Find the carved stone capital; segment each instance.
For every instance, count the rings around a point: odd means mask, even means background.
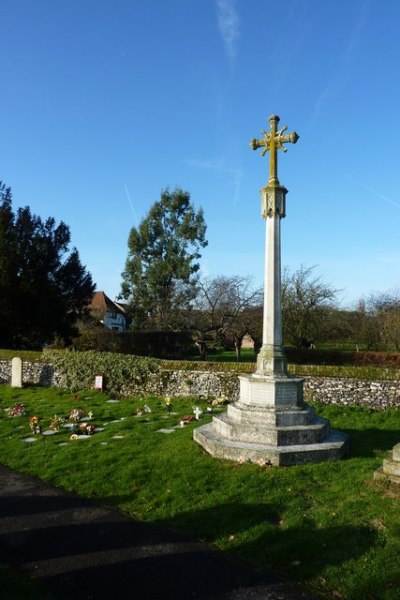
[[[278,216],[283,219],[286,215],[286,196],[287,190],[282,186],[271,186],[269,185],[261,189],[261,213],[263,218]]]

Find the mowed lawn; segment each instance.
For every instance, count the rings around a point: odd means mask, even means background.
[[[395,409],[379,412],[353,407],[317,406],[317,414],[329,418],[333,427],[350,434],[350,456],[341,462],[281,468],[235,463],[214,459],[192,441],[192,433],[198,422],[179,427],[182,416],[193,414],[193,406],[200,406],[203,410],[201,425],[211,419],[210,404],[189,398],[173,399],[170,411],[162,398],[134,398],[118,400],[90,390],[74,394],[69,391],[34,387],[19,390],[0,385],[0,428],[1,462],[19,471],[32,474],[63,488],[119,508],[132,517],[188,533],[261,567],[275,570],[328,598],[398,600],[400,596],[400,486],[373,480],[373,474],[393,446],[400,441],[400,412]],[[44,431],[55,414],[67,417],[73,408],[81,408],[85,414],[94,413],[90,423],[102,429],[86,440],[70,440],[71,431],[64,427],[52,436],[36,435],[36,441],[25,441],[30,438],[29,417],[39,416]],[[25,403],[25,415],[10,418],[8,409],[17,403]],[[152,411],[137,415],[137,410],[146,406]],[[213,406],[214,413],[225,409]],[[159,432],[177,427],[171,433]]]

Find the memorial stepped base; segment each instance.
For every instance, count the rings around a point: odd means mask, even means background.
[[[385,479],[390,481],[394,483],[400,483],[400,443],[393,447],[390,458],[383,460],[383,466],[378,469],[374,474],[374,479]]]
[[[313,444],[322,442],[329,433],[329,423],[327,420],[315,417],[312,423],[305,425],[294,425],[283,427],[277,427],[260,424],[252,424],[240,422],[236,422],[230,418],[228,406],[228,412],[213,419],[213,427],[216,432],[222,436],[234,440],[279,446]]]
[[[247,443],[227,439],[216,433],[210,423],[197,429],[194,433],[194,439],[210,454],[214,457],[241,462],[259,462],[263,464],[277,466],[289,466],[326,461],[333,461],[340,460],[345,455],[343,433],[332,430],[323,443],[302,445],[284,446],[275,446],[264,444]]]
[[[294,378],[280,378],[253,376],[240,376],[240,401],[228,406],[227,412],[214,417],[212,422],[194,430],[194,440],[213,456],[242,462],[249,461],[281,466],[286,466],[314,462],[340,460],[347,453],[347,436],[331,429],[328,421],[316,416],[313,409],[304,405],[302,393],[302,380]]]

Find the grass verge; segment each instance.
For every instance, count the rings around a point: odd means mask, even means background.
[[[70,380],[77,371],[81,376],[84,371],[91,381],[95,373],[112,368],[114,380],[116,377],[116,387],[123,385],[123,381],[132,376],[129,372],[129,365],[139,364],[139,370],[151,371],[150,365],[158,366],[162,369],[225,372],[248,373],[254,373],[256,366],[253,350],[245,349],[243,362],[234,362],[234,351],[227,351],[218,355],[212,355],[212,360],[207,361],[191,360],[180,360],[150,359],[133,355],[124,355],[113,353],[98,353],[92,352],[70,353],[62,351],[44,352],[5,350],[0,350],[0,360],[11,360],[14,356],[18,356],[25,360],[52,362],[53,355],[57,367],[57,362],[65,362]],[[290,374],[303,377],[322,377],[349,378],[367,380],[398,380],[400,376],[399,368],[394,366],[387,367],[371,365],[361,366],[354,366],[323,364],[288,364],[288,370]],[[109,363],[103,363],[108,355]],[[109,367],[112,361],[113,366]]]
[[[206,410],[206,404],[192,399],[174,399],[171,413],[167,412],[164,402],[156,398],[123,399],[109,404],[107,395],[84,391],[78,396],[59,389],[30,388],[18,390],[2,385],[0,389],[0,427],[1,461],[13,469],[35,475],[58,486],[95,499],[104,505],[116,506],[130,516],[188,533],[264,568],[273,569],[329,598],[398,600],[400,587],[398,560],[400,549],[400,489],[394,485],[373,481],[373,474],[394,444],[400,441],[399,411],[395,409],[378,412],[362,408],[317,406],[318,414],[330,419],[332,426],[349,434],[351,442],[350,456],[345,461],[285,468],[263,468],[253,464],[239,464],[213,459],[192,441],[193,424],[166,434],[158,431],[176,426],[183,415],[191,414],[194,403]],[[64,428],[51,437],[39,436],[36,442],[23,442],[30,434],[28,417],[38,415],[45,429],[54,414],[67,416],[74,407],[95,413],[92,423],[105,428],[87,441],[69,440],[70,432]],[[26,415],[12,418],[3,410],[17,402],[26,403]],[[143,408],[146,403],[152,411],[136,417],[136,409]],[[202,423],[212,418],[205,412]]]

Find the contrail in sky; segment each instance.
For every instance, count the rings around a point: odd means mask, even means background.
[[[136,226],[138,226],[139,223],[138,220],[134,207],[130,194],[128,188],[126,184],[124,184],[124,186],[126,194],[131,210],[134,217]]]
[[[388,197],[376,190],[364,184],[356,179],[352,176],[348,176],[350,180],[351,180],[358,185],[363,189],[368,192],[383,200],[389,204],[397,208],[400,208],[400,204]]]

